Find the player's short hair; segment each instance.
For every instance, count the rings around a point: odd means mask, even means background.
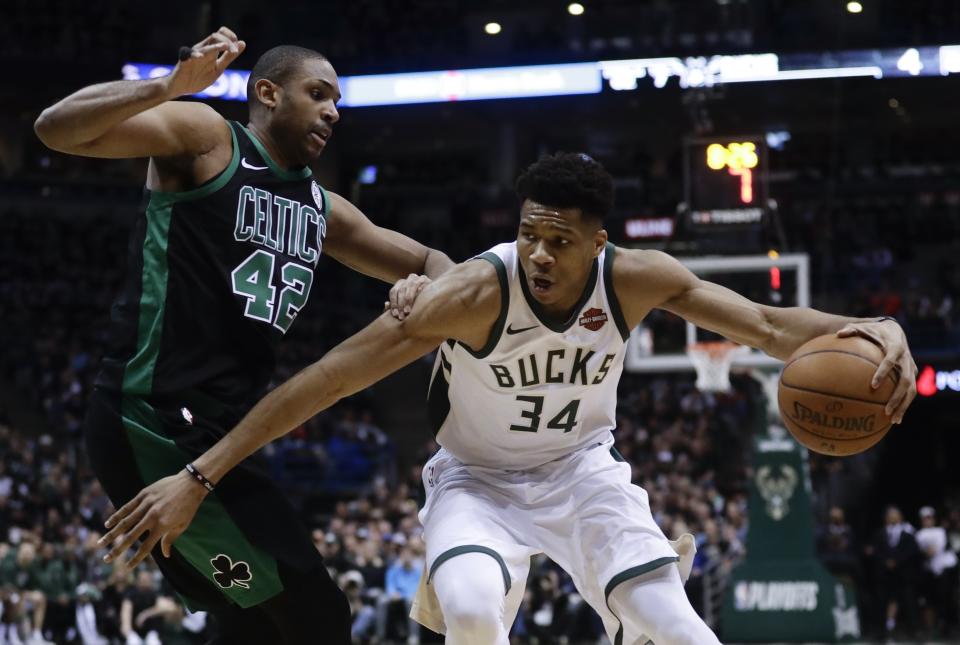
[[[278,85],[283,86],[298,71],[305,60],[316,59],[326,61],[327,59],[323,54],[311,49],[293,45],[282,45],[270,49],[260,56],[253,68],[247,82],[247,98],[251,108],[257,104],[255,93],[255,84],[261,79],[267,79]]]
[[[587,154],[562,152],[542,157],[523,171],[516,182],[516,190],[521,200],[532,199],[542,204],[559,208],[579,208],[585,217],[598,220],[601,224],[613,206],[614,196],[613,181],[611,176],[602,165]]]

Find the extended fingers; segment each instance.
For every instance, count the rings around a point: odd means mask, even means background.
[[[912,360],[908,358],[899,364],[900,378],[897,387],[886,407],[887,414],[891,416],[894,423],[901,423],[906,411],[917,395],[916,380],[916,368]]]
[[[128,550],[140,536],[147,532],[152,530],[154,523],[154,519],[150,514],[146,514],[133,528],[114,541],[114,545],[103,559],[108,563],[113,561]]]
[[[874,374],[871,382],[871,386],[873,389],[877,389],[883,381],[897,365],[900,359],[900,355],[896,353],[896,355],[888,353],[884,357]]]
[[[154,547],[161,538],[161,534],[159,530],[151,530],[148,537],[144,540],[134,556],[127,561],[127,567],[132,568],[137,565],[150,554]]]
[[[131,514],[140,507],[140,504],[144,497],[142,490],[140,493],[117,510],[105,521],[105,527],[109,529],[122,520]],[[107,540],[105,535],[100,542]]]

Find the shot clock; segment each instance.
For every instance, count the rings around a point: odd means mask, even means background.
[[[687,140],[685,148],[685,173],[686,205],[690,223],[696,227],[722,228],[741,226],[755,226],[762,223],[767,207],[767,158],[764,138],[757,136],[743,136]]]

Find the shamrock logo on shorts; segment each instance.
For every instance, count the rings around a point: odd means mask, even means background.
[[[249,589],[249,582],[253,577],[248,564],[242,560],[234,563],[230,557],[224,554],[220,554],[209,561],[215,570],[213,577],[216,583],[222,588],[227,589],[234,586]]]

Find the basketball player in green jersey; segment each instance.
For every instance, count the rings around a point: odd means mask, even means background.
[[[825,334],[866,335],[883,348],[885,357],[874,376],[874,386],[896,368],[901,376],[885,410],[898,423],[915,395],[916,370],[903,331],[895,321],[845,318],[806,308],[782,308],[760,305],[718,285],[700,280],[672,257],[656,251],[620,249],[609,243],[601,222],[612,204],[613,180],[596,160],[570,153],[545,157],[527,169],[516,185],[522,204],[517,238],[460,265],[425,288],[406,321],[386,314],[268,395],[247,417],[190,467],[214,483],[265,442],[285,434],[322,409],[440,346],[429,398],[440,450],[423,468],[427,500],[421,514],[427,548],[428,584],[420,600],[435,592],[441,615],[422,602],[415,618],[446,632],[449,644],[503,645],[521,600],[531,553],[544,552],[572,575],[580,594],[600,615],[612,643],[702,645],[719,642],[690,606],[681,583],[681,568],[692,554],[673,549],[653,520],[645,492],[630,483],[630,468],[612,451],[617,391],[628,334],[654,307],[668,310],[700,326],[784,360],[809,339]],[[152,484],[108,520],[107,542],[115,558],[144,534],[166,554],[208,492],[185,471]]]
[[[185,52],[170,76],[149,80],[112,82],[86,87],[44,110],[34,125],[39,138],[50,148],[74,155],[108,158],[149,157],[146,209],[132,232],[126,283],[112,310],[110,341],[88,408],[84,434],[93,467],[115,505],[122,506],[145,485],[180,470],[234,426],[265,389],[274,369],[275,349],[308,299],[321,252],[363,273],[392,283],[415,273],[434,278],[453,265],[448,258],[397,233],[377,227],[345,199],[323,189],[312,177],[309,165],[322,152],[338,119],[339,84],[334,68],[319,52],[285,45],[266,52],[254,66],[248,84],[249,124],[228,122],[206,104],[171,100],[208,88],[246,46],[225,26]],[[193,526],[169,558],[156,558],[165,576],[192,609],[206,609],[216,614],[223,643],[348,643],[351,637],[349,604],[329,576],[299,516],[255,461],[247,459],[204,503]],[[428,278],[422,276],[390,291],[390,306],[401,318]]]

